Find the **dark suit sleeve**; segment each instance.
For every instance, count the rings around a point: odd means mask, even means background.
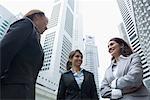
[[[94,76],[95,75],[91,74],[91,99],[94,100],[99,100],[98,97],[96,86],[94,78]]]
[[[1,57],[0,62],[1,60],[0,64],[1,70],[0,75],[1,79],[5,78],[6,76],[6,74],[9,68],[10,64],[17,53],[27,41],[27,39],[31,34],[33,30],[33,25],[29,20],[25,19],[20,19],[22,20],[17,21],[11,25],[9,29],[3,39],[1,40],[0,45],[0,49]]]
[[[65,98],[66,88],[64,82],[63,74],[62,73],[60,80],[58,90],[57,96],[57,100],[64,100]]]

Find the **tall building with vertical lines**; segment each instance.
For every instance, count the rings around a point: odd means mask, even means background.
[[[68,60],[69,53],[70,53],[72,49],[72,45],[74,26],[74,17],[76,13],[75,12],[75,0],[54,0],[52,12],[51,11],[51,16],[49,22],[49,28],[46,32],[41,41],[44,51],[45,54],[43,66],[38,76],[37,83],[36,88],[37,86],[37,100],[40,100],[41,95],[45,95],[46,97],[46,93],[47,93],[51,94],[51,98],[47,96],[47,98],[49,98],[55,100],[59,83],[60,75],[66,71],[66,63]]]
[[[10,12],[4,7],[1,5],[0,6],[0,12],[1,10],[0,17],[0,42],[1,40],[7,31],[10,25],[11,24],[18,19]]]
[[[118,26],[121,37],[129,44],[130,44],[129,40],[127,39],[129,39],[126,33],[125,28],[123,23],[120,23],[119,26]]]
[[[150,89],[150,55],[150,47],[149,49],[150,43],[150,34],[149,36],[150,28],[150,16],[149,18],[150,12],[150,1],[146,0],[117,0],[118,2],[119,7],[122,15],[123,21],[125,28],[127,37],[129,38],[130,43],[133,48],[134,51],[139,53],[140,54],[143,66],[143,71],[144,75],[143,76],[143,80],[146,86]]]
[[[82,17],[80,13],[79,12],[79,5],[78,0],[76,0],[76,5],[75,14],[76,12],[75,16],[74,25],[75,23],[74,27],[73,42],[72,50],[79,49],[83,54],[84,49],[83,34],[83,26]]]
[[[84,50],[84,45],[83,36],[83,32],[82,28],[83,30],[82,23],[82,16],[79,14],[77,14],[75,18],[75,29],[74,27],[75,31],[74,29],[73,39],[73,43],[72,50],[79,49],[83,54]]]
[[[145,70],[144,75],[145,73],[145,80],[146,78],[145,82],[146,84],[149,88],[150,90],[150,1],[148,0],[132,0],[133,12],[134,12],[136,27],[137,25],[137,33],[139,37],[141,46],[142,49],[146,58],[148,66],[147,67]]]
[[[85,43],[84,58],[84,63],[83,68],[93,73],[94,75],[96,85],[97,89],[97,93],[99,93],[99,83],[98,70],[99,64],[98,53],[98,49],[96,45],[95,44],[95,38],[91,36],[86,36],[85,39]]]

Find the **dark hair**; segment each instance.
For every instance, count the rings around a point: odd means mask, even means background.
[[[70,70],[72,66],[72,63],[68,60],[66,64],[66,70]]]
[[[83,55],[79,49],[74,50],[76,51],[71,51],[69,55],[69,59],[66,64],[66,69],[69,70],[72,68],[72,62],[70,61],[77,52],[81,54],[81,58],[83,58]]]
[[[115,38],[110,39],[109,42],[112,41],[114,41],[118,43],[121,47],[121,55],[122,55],[126,57],[132,54],[133,52],[131,48],[123,39],[115,37]],[[111,58],[114,59],[114,57]]]

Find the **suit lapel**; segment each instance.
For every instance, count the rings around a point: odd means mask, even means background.
[[[131,60],[131,57],[122,57],[120,61],[117,65],[117,67],[118,67],[116,76],[119,77],[123,76],[128,69],[128,66]],[[105,78],[109,80],[107,80],[110,84],[115,78],[112,71],[113,63],[113,61],[110,66],[108,68],[105,76],[108,78]]]
[[[120,59],[120,60],[117,66],[118,67],[117,71],[117,75],[115,76],[119,77],[124,76],[126,70],[130,62],[130,57],[123,57],[121,58]]]
[[[109,80],[108,80],[110,84],[115,78],[112,71],[113,63],[112,63],[110,67],[108,69],[108,75],[107,75]]]
[[[72,71],[71,70],[70,75],[72,77],[70,77],[73,82],[73,83],[75,87],[75,88],[80,89],[76,81]]]
[[[86,86],[84,85],[86,80],[88,79],[88,75],[86,75],[86,73],[84,69],[83,68],[83,73],[84,77],[83,81],[81,85],[81,88],[83,88],[83,86]]]

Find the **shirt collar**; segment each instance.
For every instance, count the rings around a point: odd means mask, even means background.
[[[74,71],[72,68],[70,69],[73,74],[78,72]],[[81,68],[79,72],[77,73],[79,73],[83,72],[83,68]]]
[[[37,37],[39,40],[39,42],[41,37],[40,33],[37,28],[33,21],[29,18],[27,17],[24,18],[27,19],[33,24],[35,30],[38,37]]]
[[[129,58],[122,55],[119,56],[119,61],[123,59],[126,59]],[[113,59],[112,62],[113,65],[116,65],[115,59]]]
[[[128,57],[129,56],[126,57],[122,55],[120,55],[119,59],[127,59]]]

